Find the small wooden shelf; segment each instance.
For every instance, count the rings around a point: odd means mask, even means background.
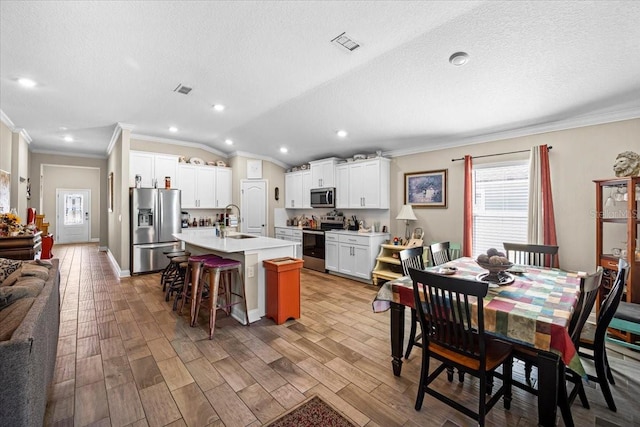
[[[378,286],[378,280],[393,280],[403,276],[403,272],[400,260],[398,254],[401,250],[407,249],[408,246],[388,244],[381,244],[379,253],[376,259],[376,263],[372,273],[373,284]]]

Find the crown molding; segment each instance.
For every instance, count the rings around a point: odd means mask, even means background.
[[[0,110],[0,121],[2,121],[7,127],[13,131],[13,130],[15,127],[14,123],[11,120],[1,108]]]
[[[30,136],[24,128],[15,128],[14,131],[15,132],[20,134],[27,143],[28,144],[30,144],[32,142],[32,138]]]
[[[390,151],[383,154],[391,158],[417,154],[451,148],[515,138],[584,127],[604,124],[640,118],[640,108],[631,108],[626,110],[582,116],[555,122],[492,133],[477,136],[461,138],[454,141],[450,140],[446,140],[436,141],[428,147]]]
[[[106,157],[110,156],[113,149],[118,138],[123,130],[133,130],[134,126],[129,124],[118,122],[116,125],[106,151]]]
[[[131,139],[135,139],[145,141],[182,146],[193,148],[197,148],[223,157],[227,160],[229,158],[227,153],[221,151],[204,144],[195,142],[185,141],[167,138],[158,137],[139,134],[131,134]]]
[[[61,156],[75,157],[88,158],[101,159],[105,159],[109,156],[103,155],[98,155],[79,153],[72,153],[60,151],[44,150],[31,150],[31,153],[42,154]]]
[[[281,167],[286,169],[290,166],[278,160],[268,156],[264,156],[242,151],[235,151],[229,154],[229,158],[231,158],[240,156],[245,157],[251,159],[255,159],[268,161]]]

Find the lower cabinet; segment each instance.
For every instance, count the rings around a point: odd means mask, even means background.
[[[365,280],[371,280],[371,273],[374,266],[377,254],[377,250],[382,242],[386,241],[390,236],[386,233],[360,234],[356,232],[338,231],[338,232],[325,232],[325,263],[326,269],[331,271]]]
[[[302,230],[298,229],[293,229],[289,227],[275,227],[275,238],[283,240],[292,241],[299,243],[299,244],[296,248],[296,253],[295,257],[302,260]]]

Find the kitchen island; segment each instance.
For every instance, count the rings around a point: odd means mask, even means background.
[[[192,255],[213,254],[242,262],[246,293],[249,323],[257,321],[266,314],[266,274],[262,264],[262,260],[284,257],[295,257],[297,242],[288,241],[266,237],[258,237],[247,234],[237,233],[230,233],[229,237],[224,238],[216,237],[215,229],[185,229],[180,232],[172,235],[185,243],[186,248]],[[231,315],[240,322],[244,323],[244,315],[241,303],[233,307]]]

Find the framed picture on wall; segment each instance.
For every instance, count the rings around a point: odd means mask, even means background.
[[[415,208],[447,208],[447,169],[442,170],[428,171],[408,173],[404,173],[404,203],[412,205]]]
[[[107,187],[108,189],[108,212],[113,212],[114,206],[114,176],[113,172],[110,172],[108,176],[108,183]]]

